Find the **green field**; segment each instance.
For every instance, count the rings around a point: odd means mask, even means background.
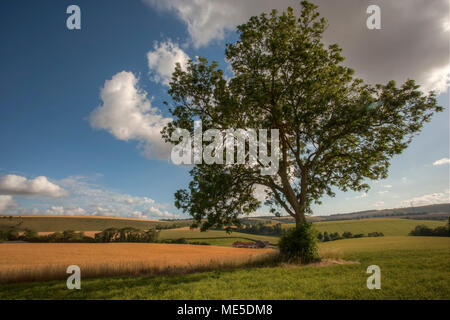
[[[198,230],[182,229],[168,229],[166,230],[161,230],[159,237],[161,239],[177,239],[181,238],[190,239],[195,239],[199,241],[203,241],[207,242],[211,238],[231,238],[235,241],[238,240],[233,238],[241,238],[248,239],[245,241],[254,240],[268,241],[272,244],[278,244],[278,237],[248,234],[236,232],[232,232],[231,234],[227,234],[225,231],[217,230],[210,230],[203,232]]]
[[[139,229],[148,229],[152,227],[168,225],[171,225],[175,222],[160,221],[124,219],[120,219],[112,217],[69,217],[65,216],[52,217],[50,216],[46,217],[40,216],[36,217],[32,216],[23,216],[19,217],[15,216],[11,218],[4,216],[0,216],[0,229],[3,229],[11,227],[16,227],[20,230],[29,229],[39,232],[52,232],[68,230],[83,231],[99,231],[113,227],[118,228],[131,227]],[[179,221],[177,225],[187,225],[187,223]]]
[[[387,218],[372,218],[370,219],[348,220],[321,222],[317,222],[313,224],[318,231],[323,232],[327,231],[329,233],[337,232],[341,234],[346,231],[356,234],[362,233],[366,235],[371,232],[381,232],[386,236],[405,236],[418,225],[422,224],[432,228],[445,225],[447,221],[416,220],[409,219]],[[285,224],[284,227],[293,227],[295,224]]]
[[[82,290],[67,290],[64,281],[55,281],[44,283],[28,283],[4,285],[0,286],[0,299],[259,299],[450,299],[450,239],[441,237],[381,237],[340,240],[321,244],[321,251],[326,255],[340,255],[343,259],[360,261],[360,264],[336,265],[318,267],[313,266],[280,265],[273,267],[232,269],[182,275],[135,277],[123,277],[82,280]],[[367,277],[366,268],[374,264],[381,268],[381,290],[369,290],[366,286]]]

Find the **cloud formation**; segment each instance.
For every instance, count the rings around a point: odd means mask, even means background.
[[[450,26],[449,8],[450,4],[447,0],[434,0],[431,6],[429,1],[417,0],[342,0],[338,1],[320,0],[312,0],[317,4],[322,15],[328,19],[329,27],[324,36],[325,43],[337,43],[342,47],[346,65],[355,69],[356,75],[371,83],[384,83],[392,79],[402,84],[408,77],[414,79],[423,86],[423,90],[436,90],[440,92],[446,91],[449,82],[450,64],[448,59]],[[232,31],[238,25],[247,21],[249,17],[275,9],[284,10],[289,6],[299,10],[299,1],[291,0],[226,0],[142,0],[157,10],[172,12],[185,23],[192,43],[196,48],[207,45],[215,40],[224,40],[227,31]],[[377,4],[381,10],[381,30],[369,30],[366,26],[366,21],[369,16],[366,12],[367,6]]]
[[[10,208],[17,206],[17,203],[13,200],[12,196],[8,195],[0,195],[0,212],[3,212]]]
[[[101,90],[101,99],[103,103],[94,110],[90,116],[90,123],[93,128],[106,130],[116,138],[124,141],[137,140],[145,156],[150,159],[169,159],[171,146],[165,143],[161,136],[161,130],[173,119],[163,117],[157,108],[152,107],[146,92],[138,87],[138,80],[132,72],[123,71],[114,75],[111,80],[106,80],[104,86]]]
[[[401,202],[400,207],[418,206],[425,205],[444,203],[446,203],[450,202],[450,191],[446,190],[445,192],[442,192],[427,194],[409,199]]]
[[[128,217],[152,219],[159,218],[177,218],[178,214],[173,214],[163,209],[165,206],[148,197],[144,197],[134,196],[104,187],[96,183],[92,177],[80,176],[72,176],[57,181],[59,185],[70,191],[70,196],[53,200],[45,199],[35,199],[32,208],[21,207],[17,203],[13,201],[11,196],[0,196],[0,211],[6,211],[11,214],[52,215],[83,216],[107,216]]]
[[[433,166],[439,166],[441,165],[450,164],[450,158],[443,158],[439,160],[438,160],[433,163]]]
[[[151,72],[151,79],[156,82],[168,86],[170,82],[172,74],[175,69],[176,63],[180,63],[181,67],[184,69],[190,57],[176,44],[169,40],[168,42],[155,43],[154,50],[147,52],[148,65]]]
[[[0,194],[5,195],[12,195],[35,196],[40,196],[61,197],[69,195],[68,191],[53,183],[49,181],[46,177],[42,176],[37,177],[33,179],[29,179],[19,176],[10,174],[0,177]]]

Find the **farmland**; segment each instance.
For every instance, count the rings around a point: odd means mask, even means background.
[[[131,227],[139,229],[147,229],[159,226],[169,226],[175,224],[173,222],[154,220],[113,217],[83,216],[10,216],[0,216],[0,228],[16,227],[20,230],[30,229],[39,232],[53,232],[67,230],[85,231],[102,230],[113,227],[118,228]],[[177,221],[177,225],[188,225],[187,221]]]
[[[217,239],[224,238],[234,239],[235,238],[243,238],[249,240],[255,240],[268,241],[272,244],[278,243],[278,238],[270,236],[257,235],[234,232],[228,234],[224,231],[220,230],[210,230],[203,232],[197,230],[193,230],[186,228],[180,228],[178,229],[172,229],[162,230],[159,236],[160,239],[173,239],[182,238],[208,241],[213,238]],[[233,240],[237,241],[238,239]]]
[[[215,268],[225,265],[238,265],[256,261],[276,251],[269,249],[243,249],[214,246],[207,246],[176,244],[133,243],[97,243],[93,244],[85,243],[52,243],[48,244],[34,243],[13,243],[0,245],[0,282],[59,279],[66,277],[66,269],[68,265],[78,265],[83,271],[84,276],[94,277],[110,275],[164,273],[182,273]]]
[[[313,224],[319,232],[337,232],[342,233],[346,231],[351,232],[354,234],[362,233],[366,235],[371,232],[381,232],[386,236],[406,236],[416,225],[423,224],[432,228],[445,225],[446,221],[415,220],[408,219],[387,218],[374,218],[370,219],[348,220],[318,222]]]
[[[312,265],[304,266],[280,264],[276,266],[223,269],[199,273],[157,276],[131,277],[116,277],[82,280],[82,290],[66,290],[65,281],[56,281],[36,283],[0,285],[0,299],[172,299],[450,299],[450,238],[434,237],[414,237],[398,236],[391,237],[351,239],[334,241],[320,244],[322,255],[332,258],[338,257],[352,261],[358,261],[360,264],[338,264],[319,267]],[[373,263],[381,267],[381,290],[368,290],[366,286],[367,275],[366,268]]]

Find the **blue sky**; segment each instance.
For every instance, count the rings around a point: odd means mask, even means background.
[[[228,10],[219,6],[220,2],[211,1],[208,5],[209,11],[196,10],[198,3],[191,1],[51,1],[8,1],[0,3],[1,74],[0,81],[0,179],[4,179],[0,195],[0,213],[19,214],[98,214],[158,218],[183,217],[173,206],[173,194],[177,189],[185,187],[189,181],[188,169],[176,166],[153,154],[155,149],[162,148],[157,138],[137,129],[137,125],[166,119],[170,116],[161,101],[169,99],[164,81],[172,62],[199,55],[219,62],[226,71],[223,53],[226,42],[235,40],[234,25],[253,15],[281,4],[265,0],[260,9],[257,1],[248,1],[241,9],[238,2],[230,1]],[[405,206],[412,202],[416,205],[449,201],[449,147],[449,95],[442,81],[428,75],[448,75],[448,49],[446,62],[436,58],[411,60],[408,68],[396,70],[395,77],[415,76],[424,86],[440,88],[439,103],[446,109],[432,120],[404,153],[392,160],[389,179],[375,183],[369,193],[338,193],[334,199],[325,198],[322,206],[313,208],[317,215],[359,210]],[[142,102],[136,108],[149,114],[125,133],[120,119],[107,117],[106,111],[121,107],[113,100],[117,97],[107,90],[118,84],[127,85]],[[374,81],[391,79],[391,74],[381,75],[370,72],[347,39],[342,38],[350,58],[349,63],[357,71],[361,64],[361,77],[372,73]],[[68,30],[66,26],[66,7],[76,3],[81,9],[81,30]],[[330,30],[338,30],[346,17],[337,15],[332,17]],[[442,27],[443,38],[437,38],[428,47],[435,45],[440,51],[448,29]],[[99,106],[108,106],[95,122],[92,116]],[[330,32],[326,41],[340,42],[340,35]],[[383,60],[369,62],[382,70]],[[390,39],[389,30],[382,31],[381,35]],[[227,18],[223,12],[239,12]],[[423,65],[423,60],[430,60],[429,65]],[[358,19],[366,19],[363,12]],[[393,53],[392,59],[401,59]],[[16,189],[7,189],[12,184]]]

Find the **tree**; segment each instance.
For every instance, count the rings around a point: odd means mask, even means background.
[[[370,85],[353,76],[353,70],[341,64],[344,59],[337,43],[326,47],[322,42],[322,35],[327,26],[326,20],[320,16],[316,5],[303,0],[300,17],[296,17],[292,8],[280,14],[276,11],[251,18],[247,23],[238,26],[239,41],[227,45],[225,54],[234,74],[231,78],[226,78],[216,62],[209,63],[204,57],[189,61],[185,70],[178,63],[172,76],[169,92],[173,102],[166,103],[175,119],[161,131],[166,141],[170,141],[171,134],[178,128],[194,133],[194,122],[201,119],[203,129],[279,129],[279,168],[275,175],[262,175],[261,170],[264,166],[261,162],[230,165],[222,164],[196,164],[190,172],[192,179],[187,190],[178,190],[175,195],[175,206],[194,217],[194,226],[201,226],[202,230],[214,227],[227,227],[239,223],[238,216],[255,211],[261,204],[253,194],[255,187],[261,185],[267,189],[266,203],[274,214],[281,215],[281,209],[294,218],[298,227],[311,212],[311,204],[320,204],[323,195],[334,196],[336,190],[368,191],[367,181],[387,178],[389,163],[393,156],[401,153],[435,112],[442,111],[442,107],[437,106],[434,92],[423,95],[413,80],[408,80],[399,88],[393,80],[385,84]],[[246,143],[246,161],[249,156]]]

